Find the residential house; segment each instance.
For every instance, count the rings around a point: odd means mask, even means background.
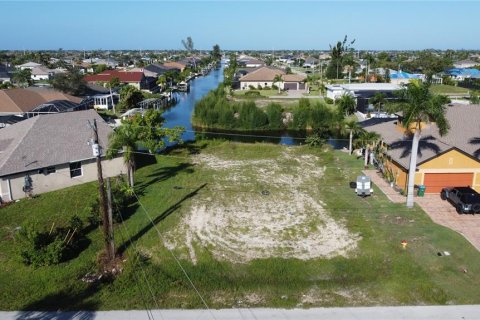
[[[345,94],[350,95],[356,99],[357,111],[365,115],[370,111],[374,111],[372,105],[371,107],[368,100],[378,93],[381,93],[385,95],[387,99],[394,99],[394,92],[401,89],[401,86],[391,83],[356,83],[354,84],[344,84],[328,85],[326,86],[327,92],[327,97],[331,99],[335,100],[339,98]]]
[[[143,89],[149,89],[148,84],[143,72],[136,72],[116,70],[106,70],[98,74],[92,75],[86,75],[84,78],[87,83],[97,84],[101,84],[105,85],[114,78],[118,78],[121,84],[126,84],[131,85],[135,87],[140,90]]]
[[[480,70],[472,68],[453,68],[446,71],[447,76],[448,75],[453,79],[457,80],[458,81],[463,81],[466,79],[471,78],[475,78],[479,76],[480,76]]]
[[[305,77],[297,74],[286,74],[284,70],[268,67],[262,67],[245,75],[239,79],[240,83],[240,88],[243,90],[247,90],[251,86],[256,88],[261,87],[270,87],[274,84],[283,90],[308,90]],[[282,81],[274,83],[274,78],[278,75],[282,76]]]
[[[480,65],[480,63],[475,61],[469,60],[460,60],[462,61],[457,61],[453,63],[454,68],[464,69],[471,68],[476,67],[474,66]]]
[[[11,79],[13,71],[11,68],[5,65],[0,63],[0,84],[6,82],[11,82]]]
[[[38,63],[32,62],[28,62],[17,66],[17,68],[18,68],[22,70],[29,69],[31,70],[36,67],[40,67],[43,65]]]
[[[169,67],[164,65],[158,64],[150,64],[139,70],[143,72],[146,77],[152,77],[157,78],[161,75],[162,75],[168,71],[172,70],[176,70],[181,71],[181,69],[176,67]]]
[[[30,116],[38,114],[40,112],[63,112],[81,110],[89,107],[88,103],[82,103],[84,99],[65,94],[59,91],[48,88],[28,87],[30,88],[17,88],[2,90],[0,90],[0,116],[11,115],[25,115]]]
[[[453,105],[448,107],[446,114],[450,127],[447,135],[441,136],[435,124],[423,124],[417,162],[417,170],[415,176],[415,185],[426,185],[426,193],[439,193],[444,187],[463,186],[470,186],[480,192],[480,146],[478,142],[480,138],[480,105]],[[365,130],[372,132],[376,132],[382,136],[382,142],[387,146],[385,168],[393,173],[394,182],[399,188],[406,190],[408,179],[408,172],[412,140],[410,135],[406,135],[406,129],[401,126],[401,119],[380,122],[375,119],[368,120],[362,123]]]
[[[310,68],[315,68],[319,63],[319,59],[312,57],[308,57],[305,61],[303,65],[303,67]]]
[[[0,197],[2,201],[11,201],[23,198],[32,194],[38,194],[97,180],[97,166],[91,143],[92,130],[88,123],[95,119],[97,123],[99,142],[103,168],[103,177],[109,177],[116,176],[126,172],[124,162],[121,156],[107,161],[104,156],[108,143],[108,135],[113,131],[94,110],[43,115],[31,118],[2,129],[0,137]]]
[[[66,71],[63,69],[49,69],[45,67],[41,66],[39,67],[35,67],[31,69],[31,79],[35,81],[48,80],[54,75],[57,73],[63,73]]]
[[[245,58],[238,61],[238,65],[241,66],[248,68],[257,68],[262,67],[266,65],[265,62],[262,61],[258,59],[250,58]]]
[[[180,69],[178,70],[182,71],[190,65],[188,62],[184,61],[172,61],[170,62],[166,62],[162,65],[165,67],[170,68]]]

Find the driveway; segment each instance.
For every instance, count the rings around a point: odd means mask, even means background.
[[[430,217],[435,223],[449,228],[460,233],[462,235],[476,248],[480,251],[480,214],[475,215],[467,214],[458,214],[453,206],[447,201],[441,201],[439,194],[427,194],[423,197],[415,197],[415,201]],[[406,197],[401,195],[392,188],[381,176],[376,170],[364,170],[364,173],[371,178],[373,183],[393,202],[400,203],[406,203]]]

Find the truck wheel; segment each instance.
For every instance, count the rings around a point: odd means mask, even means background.
[[[472,208],[473,213],[477,214],[480,213],[480,204],[478,203],[476,204],[474,204]]]
[[[442,200],[446,200],[447,198],[446,194],[443,190],[440,195],[440,196]]]
[[[462,214],[463,214],[463,209],[461,204],[458,204],[456,207],[456,209],[457,213]]]

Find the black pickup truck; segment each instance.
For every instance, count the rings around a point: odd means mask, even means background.
[[[441,200],[449,200],[455,207],[458,213],[470,213],[474,214],[476,213],[480,213],[480,194],[473,189],[469,187],[455,187],[451,188],[444,188],[441,192]]]

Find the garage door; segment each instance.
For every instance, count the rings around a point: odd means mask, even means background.
[[[287,90],[297,90],[297,83],[284,83],[284,89]]]
[[[473,180],[473,173],[426,173],[424,179],[424,184],[426,187],[426,193],[438,193],[445,187],[470,186],[472,186]]]

